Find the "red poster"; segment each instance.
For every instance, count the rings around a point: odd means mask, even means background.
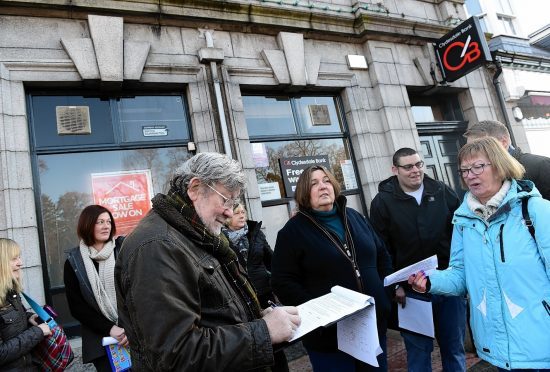
[[[117,235],[126,235],[130,233],[142,217],[151,209],[152,187],[150,170],[137,170],[135,171],[127,171],[100,173],[95,173],[91,175],[92,179],[92,188],[94,203],[105,207],[110,210],[115,220],[117,231]]]

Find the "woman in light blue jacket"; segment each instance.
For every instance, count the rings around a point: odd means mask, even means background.
[[[428,278],[422,271],[408,278],[416,291],[455,296],[468,292],[470,297],[470,321],[478,356],[502,370],[529,370],[550,371],[550,229],[550,201],[544,200],[531,181],[518,181],[524,175],[524,169],[494,138],[484,137],[465,145],[459,153],[461,184],[469,189],[462,204],[454,214],[450,264],[447,270],[434,272]],[[535,229],[535,242],[526,225],[522,208],[522,198],[528,198],[526,217],[531,219]]]

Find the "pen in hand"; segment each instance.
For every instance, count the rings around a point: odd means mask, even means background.
[[[268,304],[272,309],[277,307],[280,305],[278,305],[272,301],[270,300],[268,300]]]

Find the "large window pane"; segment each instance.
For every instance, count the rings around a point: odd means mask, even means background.
[[[100,203],[107,207],[114,215],[118,231],[127,235],[129,230],[122,225],[131,220],[129,214],[135,216],[137,201],[122,197],[132,195],[133,182],[144,177],[150,181],[150,195],[165,191],[169,181],[170,176],[179,165],[190,156],[184,148],[162,148],[158,149],[143,149],[120,151],[110,151],[72,154],[38,155],[39,177],[41,196],[41,208],[43,223],[45,247],[49,279],[51,288],[63,286],[63,266],[65,259],[65,251],[78,245],[76,229],[79,214],[85,206],[94,203],[94,192],[98,196],[98,180],[100,185],[107,182],[103,176],[112,178],[118,176],[125,177],[126,181],[119,182],[111,191],[113,198],[109,199],[103,195]]]
[[[300,121],[302,133],[312,134],[315,133],[341,133],[342,129],[340,121],[337,114],[336,105],[333,97],[302,97],[295,100]]]
[[[249,96],[242,96],[245,113],[245,117],[250,137],[277,135],[277,136],[290,135],[296,134],[296,128],[289,97],[271,97]]]
[[[188,125],[181,96],[138,96],[129,98],[121,98],[118,103],[118,107],[122,130],[123,142],[165,141],[166,140],[188,140],[189,136]]]
[[[114,142],[114,135],[109,100],[104,100],[97,97],[67,96],[33,96],[31,100],[34,137],[37,148],[109,144]]]
[[[296,158],[316,156],[327,156],[329,161],[329,168],[334,174],[336,178],[340,183],[343,190],[357,189],[358,184],[351,160],[351,153],[346,141],[340,137],[336,139],[318,139],[314,140],[308,139],[300,140],[256,143],[252,144],[256,170],[256,175],[263,201],[276,199],[277,193],[283,198],[288,196],[283,183],[279,161],[282,158]],[[264,187],[275,186],[279,188],[275,192],[263,193]],[[263,157],[260,152],[264,152]]]

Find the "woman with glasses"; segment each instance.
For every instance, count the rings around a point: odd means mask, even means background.
[[[374,370],[387,371],[386,344],[386,327],[390,306],[389,293],[383,288],[383,278],[392,272],[390,257],[383,242],[373,229],[369,221],[357,211],[346,207],[346,197],[340,194],[340,184],[326,167],[313,166],[303,171],[296,185],[295,198],[298,208],[297,212],[278,233],[272,264],[272,285],[275,293],[284,305],[298,305],[312,299],[329,293],[332,287],[337,285],[372,296],[376,303],[376,313],[379,341],[384,352],[377,356],[379,368],[373,367],[354,358],[338,349],[336,325],[316,330],[303,337],[303,343],[308,352],[314,371],[344,371],[349,372]]]
[[[231,243],[230,245],[237,255],[240,264],[247,272],[249,278],[254,287],[259,301],[262,308],[268,308],[277,301],[272,291],[271,284],[271,263],[273,252],[267,241],[265,234],[261,231],[262,221],[259,222],[247,219],[247,212],[242,203],[239,202],[233,206],[233,216],[227,219],[222,231]],[[270,368],[274,371],[288,371],[288,364],[283,350],[274,353],[275,364]]]
[[[90,205],[83,209],[79,218],[77,229],[77,233],[80,240],[79,246],[70,250],[64,268],[64,275],[65,291],[70,311],[73,317],[81,323],[82,341],[82,357],[83,363],[93,363],[98,371],[111,371],[111,367],[102,342],[102,337],[113,336],[121,346],[127,346],[128,342],[124,330],[118,323],[117,303],[114,282],[114,274],[115,260],[123,240],[122,236],[115,239],[116,229],[113,217],[110,211],[101,205]]]
[[[544,200],[531,181],[520,181],[525,170],[493,137],[485,137],[468,143],[459,152],[459,170],[462,186],[468,189],[463,202],[454,215],[454,227],[449,268],[443,271],[436,271],[428,277],[421,272],[410,277],[409,282],[416,291],[447,295],[461,295],[467,292],[470,297],[470,322],[478,355],[502,371],[508,370],[517,371],[529,370],[550,371],[550,232],[546,225],[550,219],[550,201]],[[534,238],[528,229],[530,219],[535,227]]]

